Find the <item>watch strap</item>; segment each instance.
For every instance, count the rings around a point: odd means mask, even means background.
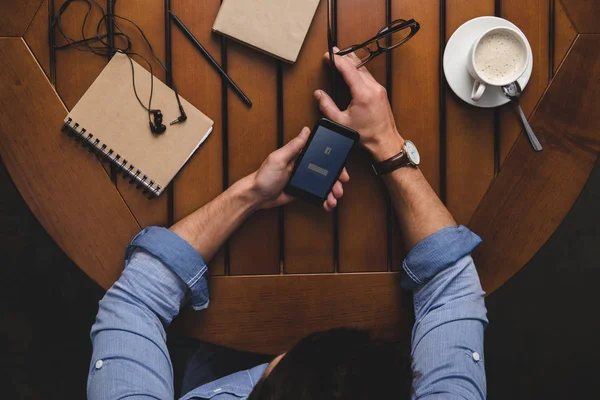
[[[403,167],[412,165],[406,153],[405,147],[398,154],[386,160],[372,165],[375,175],[379,176],[384,175]]]

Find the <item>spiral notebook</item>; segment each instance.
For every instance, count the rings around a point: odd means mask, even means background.
[[[187,115],[187,121],[169,126],[169,122],[178,118],[180,113],[174,92],[167,86],[134,61],[133,65],[137,92],[143,103],[148,103],[152,76],[154,86],[151,108],[161,110],[164,116],[164,122],[168,127],[165,133],[157,135],[151,133],[149,125],[148,113],[137,101],[133,88],[132,67],[127,56],[117,52],[98,77],[65,119],[62,131],[81,141],[83,145],[113,164],[140,189],[152,196],[159,196],[191,156],[207,138],[212,131],[213,121],[180,96],[181,102]]]

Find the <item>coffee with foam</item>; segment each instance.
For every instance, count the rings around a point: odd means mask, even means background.
[[[498,31],[490,33],[481,39],[475,51],[474,58],[474,66],[478,74],[486,81],[491,84],[507,84],[516,80],[523,72],[527,58],[527,51],[522,41],[512,33],[503,31]]]

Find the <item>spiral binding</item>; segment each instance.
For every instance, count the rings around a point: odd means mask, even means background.
[[[73,137],[77,140],[81,141],[83,147],[88,146],[90,152],[95,152],[114,165],[122,172],[124,178],[130,177],[130,184],[137,183],[137,189],[143,190],[145,194],[150,194],[150,197],[156,197],[160,195],[161,187],[162,186],[158,185],[139,169],[138,169],[119,154],[115,154],[114,150],[108,147],[107,144],[103,143],[91,133],[87,132],[85,128],[80,127],[77,122],[72,125],[73,121],[70,117],[65,122],[62,128],[62,132],[66,133],[69,137]]]

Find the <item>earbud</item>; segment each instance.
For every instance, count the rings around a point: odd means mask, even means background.
[[[166,129],[166,125],[163,124],[163,116],[161,111],[159,110],[153,110],[152,112],[154,120],[154,123],[150,122],[149,122],[152,133],[157,134],[161,134],[165,132],[167,128]]]

